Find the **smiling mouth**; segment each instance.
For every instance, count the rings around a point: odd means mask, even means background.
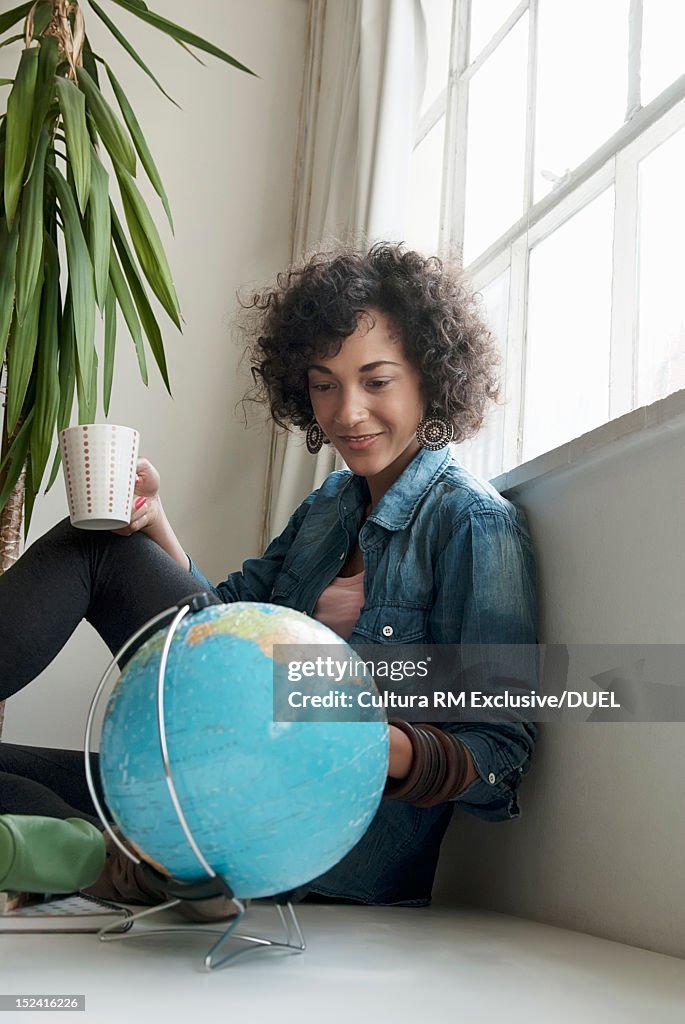
[[[357,442],[369,440],[378,436],[378,434],[369,434],[365,435],[339,435],[343,440],[353,442]]]

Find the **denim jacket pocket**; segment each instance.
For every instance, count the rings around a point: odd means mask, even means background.
[[[271,592],[271,600],[276,604],[283,604],[292,594],[301,582],[300,577],[292,570],[284,567],[277,577]]]
[[[355,627],[353,636],[364,642],[386,644],[409,643],[420,643],[425,641],[427,634],[427,626],[428,610],[422,607],[404,604],[365,606]]]

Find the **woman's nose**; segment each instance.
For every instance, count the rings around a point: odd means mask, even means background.
[[[336,425],[343,429],[351,428],[367,419],[367,410],[361,396],[355,391],[350,392],[346,395],[342,395],[334,416],[334,421]]]

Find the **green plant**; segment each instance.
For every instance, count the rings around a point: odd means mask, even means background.
[[[0,118],[0,383],[4,383],[5,397],[0,456],[0,572],[17,556],[22,505],[27,530],[35,500],[46,474],[57,432],[69,424],[76,394],[79,422],[93,421],[100,394],[107,415],[112,388],[118,313],[122,316],[135,346],[141,378],[147,383],[146,343],[169,390],[169,382],[162,334],[148,295],[149,288],[179,331],[181,314],[169,266],[155,222],[135,182],[138,164],[142,165],[173,228],[168,200],[158,171],[130,103],[107,61],[91,50],[80,3],[67,0],[35,0],[0,15],[0,47],[23,38],[24,45],[14,79],[0,80],[0,85],[11,86],[5,114]],[[212,43],[152,12],[142,0],[109,0],[172,38],[188,51],[196,48],[251,74],[250,70]],[[125,51],[170,100],[161,84],[105,10],[94,0],[87,2]],[[99,368],[94,337],[97,312],[104,317],[103,365]],[[118,112],[99,87],[103,72],[112,89]],[[116,180],[124,218],[119,218],[110,192]],[[53,484],[59,465],[59,448],[49,473],[47,487]],[[23,20],[21,35],[6,35]]]

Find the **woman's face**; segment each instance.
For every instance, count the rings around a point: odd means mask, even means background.
[[[401,340],[390,319],[382,312],[370,311],[372,318],[362,315],[356,331],[344,341],[338,354],[328,358],[315,358],[308,370],[309,392],[315,417],[326,435],[353,472],[367,479],[374,505],[402,473],[419,449],[414,431],[424,413],[420,373],[406,358]]]

